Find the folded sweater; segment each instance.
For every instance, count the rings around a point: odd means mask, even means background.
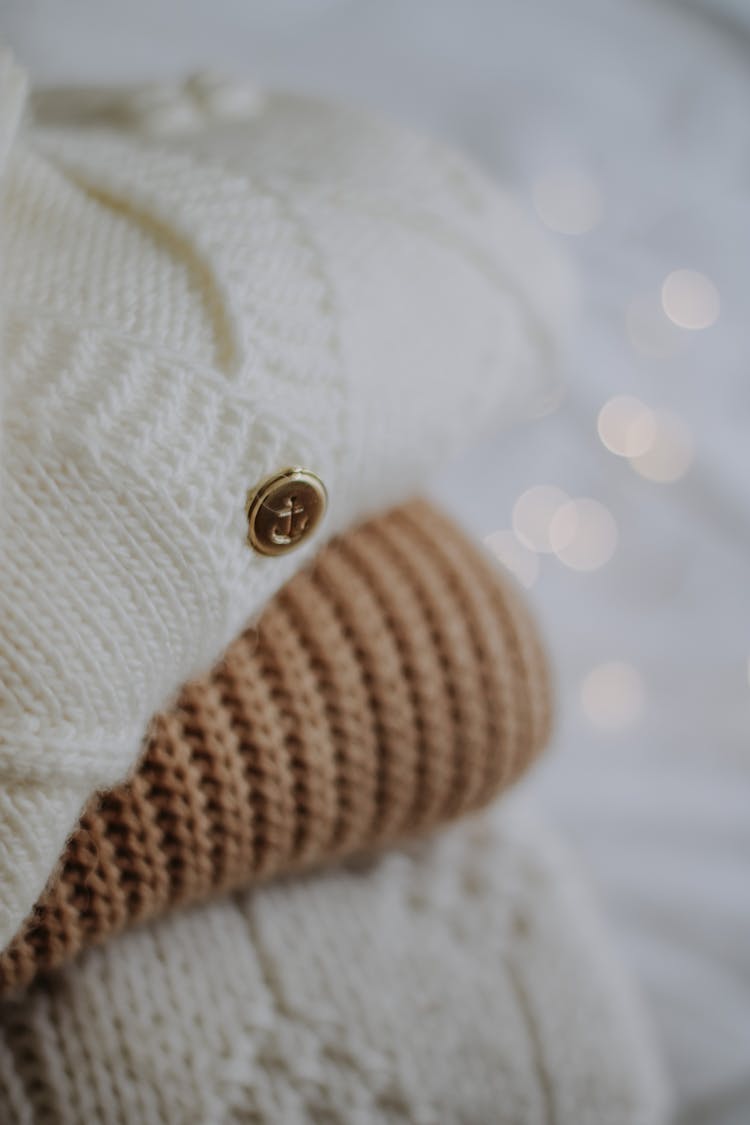
[[[427,840],[367,862],[274,883],[137,928],[31,988],[21,1000],[0,1003],[0,1120],[9,1125],[208,1125],[569,1125],[667,1125],[662,1076],[650,1032],[570,857],[529,811],[504,803]]]
[[[558,264],[517,210],[459,155],[359,114],[295,98],[271,99],[220,137],[214,120],[180,137],[118,129],[111,120],[85,125],[22,125],[7,152],[2,184],[3,289],[6,323],[0,354],[3,389],[0,510],[0,943],[8,942],[38,896],[90,792],[122,781],[135,762],[148,721],[188,679],[207,670],[253,616],[327,537],[381,506],[407,497],[435,466],[539,386],[554,354],[564,298]],[[267,559],[247,546],[246,495],[264,478],[289,466],[311,469],[328,489],[329,510],[319,530],[293,554]]]
[[[46,891],[0,960],[0,992],[15,988],[133,924],[226,891],[358,852],[370,851],[479,807],[518,778],[542,748],[550,726],[549,681],[536,630],[516,587],[446,518],[425,502],[411,502],[332,542],[272,600],[256,628],[244,632],[210,674],[185,687],[172,709],[156,717],[135,774],[130,782],[91,799]]]

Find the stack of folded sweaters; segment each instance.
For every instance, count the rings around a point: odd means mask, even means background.
[[[27,100],[24,77],[7,54],[0,61],[2,316],[0,427],[0,1120],[5,1123],[222,1125],[226,1123],[481,1123],[655,1125],[664,1118],[659,1069],[638,1007],[567,856],[517,800],[469,817],[517,779],[543,748],[551,725],[548,675],[536,628],[516,588],[450,520],[416,495],[447,457],[542,394],[565,316],[566,273],[516,208],[458,155],[354,111],[203,77],[178,85],[119,91],[56,91]]]

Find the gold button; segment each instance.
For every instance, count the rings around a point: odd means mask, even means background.
[[[292,550],[309,537],[321,521],[327,506],[327,492],[321,480],[311,471],[296,467],[283,470],[262,482],[258,487],[248,493],[246,510],[248,522],[247,541],[254,550],[263,555],[277,556]]]

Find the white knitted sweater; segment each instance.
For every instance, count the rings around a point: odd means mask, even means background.
[[[650,1037],[569,858],[526,811],[507,806],[418,845],[365,865],[289,881],[184,913],[130,933],[32,990],[22,1001],[0,1004],[0,1121],[13,1125],[276,1125],[665,1125],[666,1113],[661,1077]]]
[[[404,498],[445,458],[540,388],[553,355],[565,298],[563,272],[516,210],[455,153],[360,115],[295,98],[270,98],[247,109],[250,119],[237,122],[231,98],[200,100],[186,87],[187,114],[143,111],[143,94],[115,101],[95,127],[26,127],[9,143],[18,119],[20,85],[6,57],[0,64],[0,156],[7,154],[2,184],[3,298],[7,320],[0,358],[4,400],[0,473],[0,945],[9,939],[39,893],[87,796],[123,777],[134,763],[147,722],[184,680],[211,664],[248,619],[327,536],[377,507]],[[288,559],[261,558],[246,547],[245,495],[261,478],[290,464],[313,468],[329,487],[330,511],[321,534]],[[112,127],[126,117],[141,130]]]

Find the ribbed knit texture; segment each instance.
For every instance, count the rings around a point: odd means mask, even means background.
[[[349,868],[273,883],[133,930],[35,986],[20,1001],[0,1003],[0,1119],[4,1125],[534,1125],[667,1125],[664,1101],[654,1046],[571,861],[534,818],[501,802],[499,807],[419,844]]]
[[[415,502],[367,524],[324,549],[311,568],[297,575],[272,601],[256,629],[242,635],[210,675],[187,686],[172,709],[157,717],[133,781],[91,801],[66,849],[58,873],[23,928],[0,959],[0,992],[18,986],[131,924],[228,889],[383,844],[434,825],[480,805],[517,778],[543,746],[549,727],[549,682],[536,631],[514,587],[451,522],[426,503]]]
[[[456,154],[361,115],[287,97],[277,113],[272,97],[259,115],[213,142],[216,120],[191,139],[72,127],[23,129],[8,154],[2,282],[8,311],[2,367],[5,395],[0,481],[0,944],[9,941],[35,902],[91,791],[123,781],[137,757],[148,722],[190,677],[204,673],[267,601],[329,536],[379,508],[406,498],[437,465],[535,389],[555,350],[561,302],[560,270],[516,210]],[[329,490],[330,510],[319,536],[283,560],[260,558],[246,546],[245,493],[269,473],[297,463],[318,472]]]

